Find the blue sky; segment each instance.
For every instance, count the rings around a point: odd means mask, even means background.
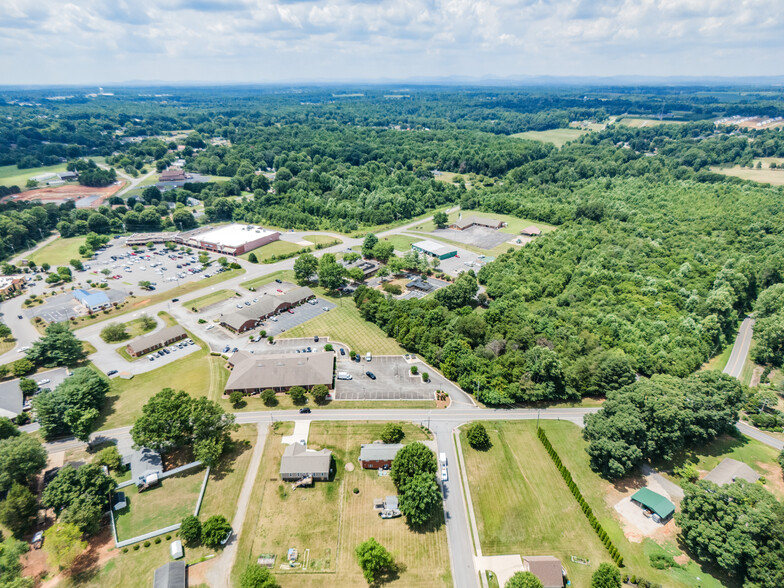
[[[0,5],[0,84],[111,83],[136,80],[225,82],[263,82],[400,79],[411,77],[553,75],[747,76],[784,74],[784,1],[735,0],[245,0],[1,0]]]

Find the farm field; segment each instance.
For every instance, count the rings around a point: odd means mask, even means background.
[[[200,311],[205,308],[236,296],[238,294],[233,290],[222,289],[192,300],[187,303],[188,308]]]
[[[685,124],[684,121],[678,121],[666,119],[658,120],[660,119],[646,118],[622,117],[615,122],[618,124],[638,128],[663,125],[664,124]]]
[[[60,237],[27,256],[27,259],[34,262],[39,266],[44,263],[49,263],[52,267],[63,266],[68,266],[71,259],[82,259],[79,253],[79,247],[85,244],[85,237],[78,237],[64,238]]]
[[[751,181],[770,184],[776,186],[784,185],[784,169],[779,168],[775,169],[770,169],[769,164],[773,162],[780,166],[784,166],[784,158],[762,158],[753,160],[754,168],[742,167],[737,165],[732,167],[710,167],[711,171],[725,175],[732,176]],[[757,163],[761,163],[763,168],[759,169],[756,168]]]
[[[269,259],[275,255],[283,255],[296,252],[303,248],[302,246],[287,241],[277,240],[261,247],[257,248],[250,252],[240,255],[241,258],[247,260],[251,252],[255,254],[259,262]]]
[[[331,340],[346,344],[353,350],[363,354],[368,351],[382,355],[396,355],[406,353],[393,338],[387,336],[378,326],[363,319],[352,298],[348,297],[340,298],[334,298],[325,295],[323,289],[315,287],[314,291],[317,295],[337,304],[337,307],[284,333],[284,338],[311,337],[315,335],[328,336]]]
[[[557,148],[561,148],[566,143],[577,139],[588,132],[578,128],[559,128],[543,131],[528,131],[509,135],[512,137],[539,141],[554,144]]]
[[[563,563],[573,586],[588,586],[592,572],[600,562],[610,561],[609,555],[580,509],[543,446],[536,436],[536,422],[485,422],[492,444],[488,451],[472,450],[461,432],[465,466],[467,473],[484,554],[556,555]],[[660,549],[651,541],[641,544],[627,541],[608,501],[612,502],[612,485],[600,478],[590,470],[580,429],[571,423],[544,421],[541,425],[598,518],[624,557],[627,571],[668,586],[721,587],[693,563],[684,569],[661,571],[651,568],[643,545],[653,543],[645,549]],[[590,560],[589,567],[573,562],[572,556]]]
[[[277,557],[275,569],[276,581],[286,588],[303,588],[320,586],[367,587],[354,555],[354,547],[371,536],[391,551],[396,561],[405,568],[400,577],[385,584],[389,586],[424,587],[451,585],[445,528],[440,520],[437,528],[415,533],[409,530],[402,518],[382,521],[372,507],[373,499],[396,493],[390,477],[379,477],[376,471],[360,469],[356,463],[361,443],[371,442],[379,437],[383,423],[312,423],[307,446],[315,448],[328,448],[333,451],[336,473],[333,481],[317,483],[311,488],[292,490],[290,484],[278,481],[280,458],[285,447],[279,441],[284,427],[268,436],[261,468],[252,494],[260,500],[253,501],[247,515],[243,535],[240,539],[237,560],[232,575],[234,579],[261,553],[274,553]],[[297,548],[301,561],[308,559],[307,570],[279,571],[289,547]],[[425,434],[413,425],[404,423],[405,442],[425,439]],[[344,469],[347,462],[355,465],[354,472]]]
[[[25,190],[26,183],[29,178],[42,175],[48,173],[66,172],[66,163],[56,165],[24,169],[20,169],[15,165],[0,166],[0,185],[9,187],[14,185],[18,186],[21,190]]]

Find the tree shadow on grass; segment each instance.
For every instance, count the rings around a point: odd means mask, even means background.
[[[250,442],[246,440],[232,440],[227,446],[221,458],[215,466],[210,471],[211,476],[216,480],[221,480],[230,474],[234,472],[234,463],[245,453],[251,450],[252,446]]]
[[[388,583],[390,583],[400,579],[400,577],[407,569],[407,565],[395,563],[394,567],[378,572],[373,582],[369,584],[369,588],[376,588]]]

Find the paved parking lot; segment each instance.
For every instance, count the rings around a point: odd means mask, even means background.
[[[452,276],[456,276],[465,271],[472,269],[476,272],[485,264],[488,258],[483,258],[472,252],[462,249],[458,249],[458,256],[442,260],[440,261],[439,269]]]
[[[435,398],[435,390],[445,388],[434,381],[423,383],[421,377],[409,375],[411,363],[401,356],[374,356],[370,362],[366,362],[363,355],[359,363],[352,361],[346,356],[338,356],[337,371],[350,373],[353,380],[336,380],[336,384],[334,396],[336,400],[431,400]],[[376,381],[365,375],[368,370],[376,376]],[[421,370],[424,365],[419,362],[415,362]]]
[[[512,239],[516,235],[484,227],[473,226],[461,231],[454,229],[437,229],[431,232],[432,235],[455,242],[461,243],[487,250],[491,249],[503,243]]]
[[[78,316],[77,308],[79,305],[75,299],[72,292],[67,293],[49,298],[45,304],[23,312],[28,318],[40,316],[48,323],[65,321],[72,317]],[[126,296],[124,292],[113,289],[94,289],[90,288],[89,292],[96,292],[100,291],[106,294],[111,302],[122,302]]]

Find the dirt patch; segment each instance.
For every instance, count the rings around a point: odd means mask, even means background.
[[[188,464],[194,461],[193,452],[191,447],[184,447],[161,456],[164,468],[164,472],[187,464]]]
[[[778,496],[779,498],[784,497],[784,479],[781,467],[775,464],[772,464],[757,462],[756,465],[764,470],[765,474],[766,484],[772,492]]]
[[[345,464],[345,470],[349,472],[350,472],[354,471],[355,467],[353,463],[349,462]]]
[[[764,370],[763,366],[758,365],[754,367],[751,379],[749,386],[753,388],[759,386],[762,374]]]
[[[146,299],[144,300],[143,300],[134,304],[133,307],[135,308],[141,306],[142,306],[151,302],[151,299]]]
[[[52,588],[58,585],[67,577],[72,578],[76,584],[87,582],[111,559],[120,552],[114,546],[111,530],[107,523],[99,534],[89,540],[87,549],[78,557],[70,569],[54,576],[41,584],[39,588]],[[24,576],[41,577],[41,572],[35,573],[43,561],[43,573],[53,571],[47,564],[46,556],[44,550],[32,550],[22,557],[23,571]]]
[[[122,189],[126,182],[122,182],[101,188],[84,186],[76,184],[36,189],[23,192],[19,194],[6,197],[1,201],[32,201],[36,200],[44,202],[63,202],[67,200],[79,201],[85,198],[93,198],[86,207],[93,208],[97,208],[107,199]]]

